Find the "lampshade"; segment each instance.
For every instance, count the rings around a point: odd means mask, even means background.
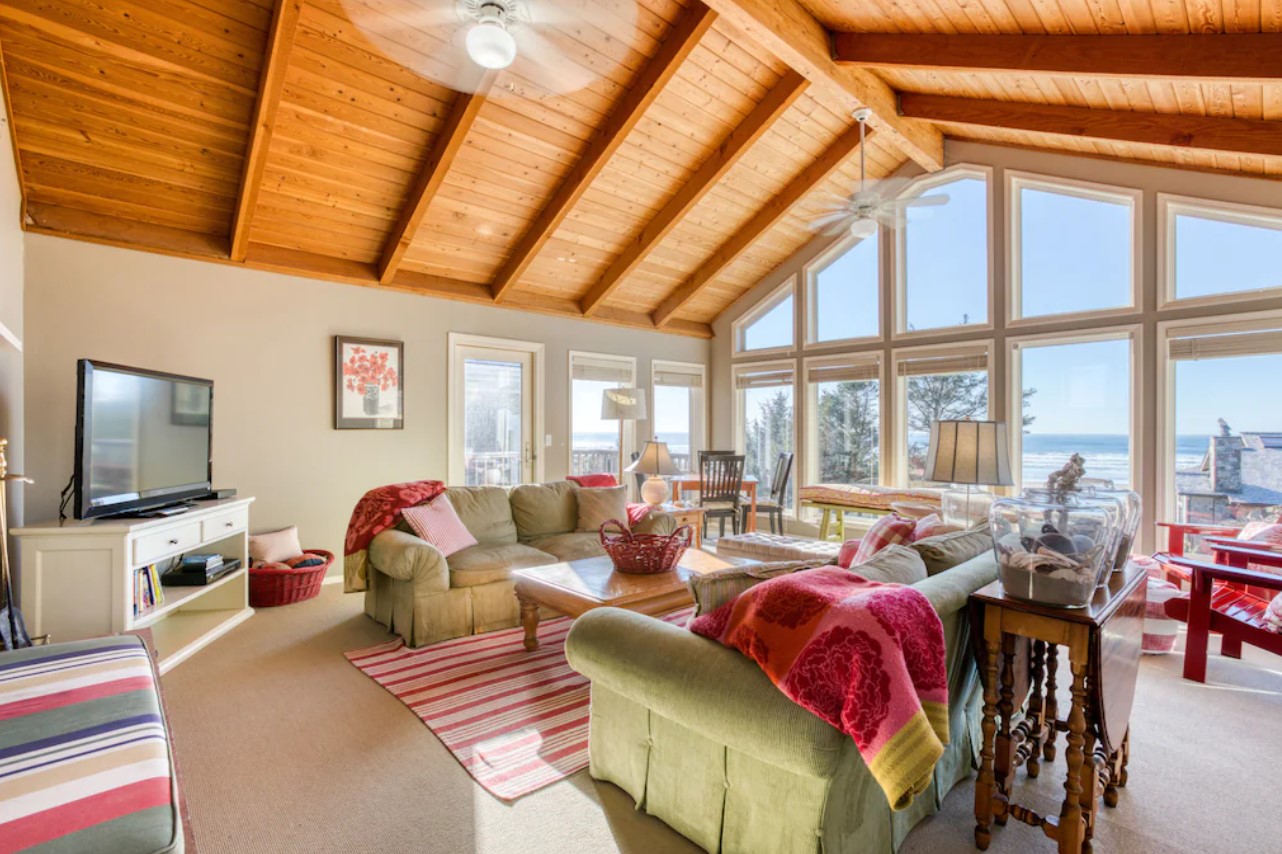
[[[1010,465],[1006,422],[959,420],[941,420],[932,422],[925,476],[926,481],[971,485],[1009,486],[1013,484]]]
[[[680,469],[674,464],[669,453],[667,443],[655,440],[647,441],[640,455],[625,471],[650,475],[665,476],[674,476],[680,473]]]
[[[647,418],[646,400],[643,390],[636,388],[611,388],[603,390],[601,419],[626,421],[643,420]]]

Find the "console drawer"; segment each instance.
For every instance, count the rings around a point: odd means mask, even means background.
[[[225,537],[246,529],[248,525],[248,509],[243,507],[201,521],[202,533],[202,540],[208,542]]]
[[[199,545],[202,541],[200,524],[194,521],[191,523],[166,529],[162,531],[141,536],[134,541],[133,552],[133,564],[149,564],[161,558],[187,551]]]

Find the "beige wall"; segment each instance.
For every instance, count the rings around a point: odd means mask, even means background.
[[[365,490],[381,484],[420,478],[447,478],[447,334],[457,332],[541,342],[545,345],[546,431],[553,436],[553,448],[543,448],[546,479],[563,478],[568,466],[568,352],[570,348],[638,357],[638,378],[647,386],[652,357],[707,363],[709,344],[704,340],[286,276],[29,234],[26,239],[27,401],[28,434],[39,438],[28,448],[27,469],[39,481],[28,495],[28,519],[55,518],[59,491],[71,475],[74,437],[76,359],[84,357],[214,379],[214,484],[256,496],[251,525],[261,531],[297,523],[304,545],[341,553],[343,534],[352,506]],[[405,345],[405,430],[333,430],[332,337],[336,334],[403,340]],[[643,423],[635,434],[642,439],[648,432]]]
[[[20,224],[21,196],[9,129],[0,100],[0,323],[21,342],[24,334],[23,313],[23,235]],[[9,438],[8,459],[11,471],[22,472],[24,464],[23,395],[23,353],[6,341],[0,339],[0,437]],[[23,522],[25,487],[11,483],[6,489],[10,526],[17,526]]]
[[[1181,170],[1109,160],[963,142],[948,141],[945,154],[948,165],[970,163],[993,168],[994,328],[946,336],[922,336],[913,340],[912,345],[971,339],[994,339],[994,417],[1006,418],[1007,332],[1003,319],[1006,313],[1005,171],[1021,171],[1143,190],[1141,217],[1142,298],[1138,312],[1110,318],[1109,325],[1140,324],[1141,330],[1140,422],[1134,428],[1141,441],[1139,491],[1148,500],[1147,513],[1151,524],[1161,515],[1151,504],[1157,490],[1159,449],[1154,438],[1157,430],[1157,322],[1195,315],[1233,314],[1246,311],[1282,308],[1282,301],[1276,298],[1238,302],[1209,308],[1157,310],[1157,223],[1156,194],[1161,192],[1261,206],[1282,207],[1282,182]],[[817,239],[780,266],[715,321],[710,365],[712,446],[734,447],[734,401],[730,381],[731,365],[752,358],[734,356],[732,323],[789,278],[800,274],[807,262],[836,241]],[[882,329],[893,329],[891,314],[892,270],[882,265]],[[805,289],[802,281],[797,288],[795,341],[804,341]],[[1018,329],[1019,334],[1072,331],[1078,323],[1061,321]],[[891,365],[889,341],[860,350],[883,349],[883,364]],[[842,352],[840,348],[808,348],[805,354]],[[795,435],[803,436],[805,412],[799,412]],[[892,238],[883,233],[882,257],[887,257]],[[771,355],[766,359],[794,358],[804,354],[796,351],[783,356]],[[1152,542],[1153,525],[1146,525],[1146,546]],[[918,175],[917,167],[909,167],[901,174]],[[852,312],[864,307],[850,306]]]

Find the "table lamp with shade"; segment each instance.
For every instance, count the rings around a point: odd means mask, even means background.
[[[632,387],[605,388],[602,397],[602,406],[601,419],[608,421],[614,420],[619,422],[618,431],[618,462],[619,482],[623,484],[624,458],[624,422],[645,420],[647,416],[646,398],[643,390]]]
[[[1007,423],[999,421],[977,421],[967,420],[939,420],[932,422],[925,476],[925,480],[965,486],[964,507],[960,520],[945,507],[944,522],[961,522],[968,527],[973,521],[971,507],[973,486],[1013,486],[1010,463]]]
[[[654,508],[664,503],[669,496],[669,486],[663,477],[671,477],[681,473],[679,468],[673,462],[668,449],[667,443],[655,440],[648,441],[639,456],[625,471],[649,475],[641,487],[641,499]]]

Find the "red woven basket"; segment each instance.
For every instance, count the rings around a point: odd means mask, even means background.
[[[671,535],[645,534],[633,534],[619,520],[610,520],[600,526],[599,535],[602,546],[610,557],[617,571],[636,574],[654,574],[673,570],[691,542],[692,530],[688,525],[679,526]],[[606,531],[612,526],[617,529],[614,533]]]
[[[249,604],[253,607],[273,607],[304,601],[318,596],[325,576],[334,559],[334,554],[323,550],[310,549],[306,553],[317,555],[325,560],[321,565],[301,568],[288,568],[277,564],[249,569]]]

